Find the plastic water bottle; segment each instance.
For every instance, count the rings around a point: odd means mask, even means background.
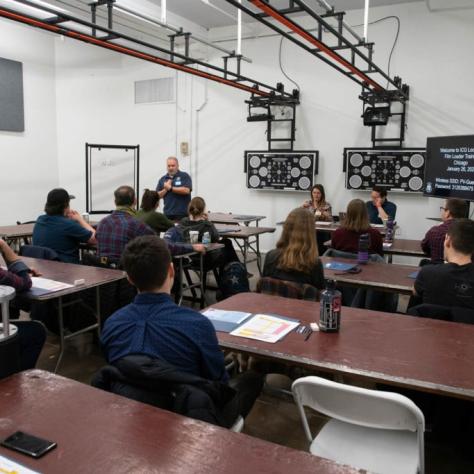
[[[202,237],[202,244],[206,245],[211,243],[210,234],[209,232],[205,232]]]
[[[321,292],[320,297],[320,318],[319,325],[320,331],[327,332],[338,332],[340,328],[341,308],[341,292],[336,289],[336,281],[332,280],[327,280],[326,289]]]
[[[395,222],[392,220],[394,219],[388,219],[386,225],[386,229],[384,241],[387,242],[392,242],[394,237],[394,230]]]
[[[357,260],[359,264],[366,264],[368,263],[369,255],[369,234],[365,233],[360,235],[358,245],[358,253]]]

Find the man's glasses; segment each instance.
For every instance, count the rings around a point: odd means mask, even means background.
[[[440,211],[446,211],[447,209],[448,208],[442,207],[440,207]]]

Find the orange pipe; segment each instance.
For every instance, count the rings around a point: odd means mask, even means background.
[[[267,14],[286,26],[309,42],[323,51],[333,59],[361,78],[367,85],[372,85],[374,89],[380,91],[385,90],[382,86],[359,70],[344,58],[332,50],[323,43],[319,41],[292,21],[279,13],[267,4],[259,0],[248,0],[253,4]]]
[[[64,29],[55,25],[50,24],[19,14],[0,9],[0,16],[23,23],[41,28],[42,29],[66,36],[124,54],[155,63],[191,74],[255,94],[267,98],[270,94],[255,88],[199,70],[188,66],[177,64],[173,62],[129,48],[111,43],[92,36]]]

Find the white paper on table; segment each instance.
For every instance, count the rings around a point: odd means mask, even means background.
[[[34,471],[13,461],[0,455],[0,473],[15,474],[40,474],[36,471]]]
[[[299,321],[286,319],[264,314],[257,314],[230,333],[231,335],[253,339],[273,343],[277,342],[299,325]]]
[[[35,289],[40,290],[47,292],[54,292],[73,287],[74,285],[53,280],[41,277],[32,277],[32,289],[35,290]]]
[[[249,317],[251,313],[246,312],[221,310],[213,308],[209,308],[209,309],[202,313],[204,315],[211,320],[218,321],[229,322],[239,324]]]

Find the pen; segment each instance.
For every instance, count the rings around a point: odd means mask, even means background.
[[[310,329],[307,334],[304,340],[306,342],[312,334],[314,332]]]

